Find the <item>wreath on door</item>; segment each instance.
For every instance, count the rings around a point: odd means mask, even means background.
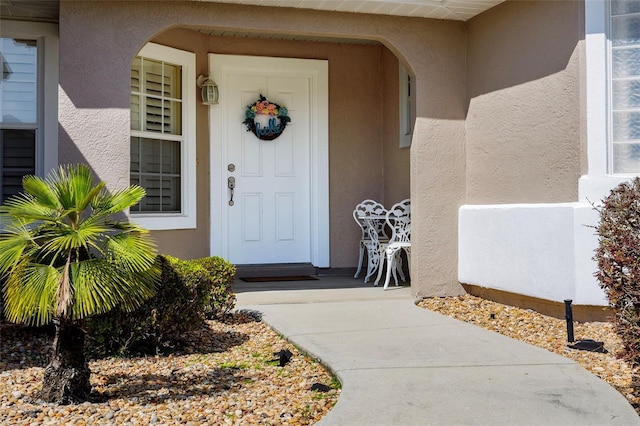
[[[257,137],[262,140],[273,140],[280,136],[289,122],[291,122],[287,108],[267,100],[261,93],[259,99],[246,107],[245,118],[243,122],[247,126],[247,131],[251,131]]]

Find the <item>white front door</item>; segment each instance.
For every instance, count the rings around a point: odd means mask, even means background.
[[[312,263],[318,266],[328,266],[328,226],[325,240],[318,233],[328,219],[328,209],[323,206],[322,187],[328,185],[328,174],[323,172],[324,183],[316,176],[319,168],[328,168],[320,153],[326,150],[326,132],[318,129],[327,126],[326,118],[322,124],[322,107],[317,105],[318,98],[327,95],[319,92],[317,72],[309,69],[326,68],[326,61],[317,61],[225,55],[210,55],[211,75],[220,87],[220,105],[211,107],[212,227],[212,254],[224,257],[234,264]],[[255,103],[261,95],[288,109],[291,122],[277,139],[269,141],[259,140],[243,123],[247,106]],[[232,192],[229,186],[229,179],[235,179],[232,204]],[[326,214],[326,218],[317,217],[319,212]]]

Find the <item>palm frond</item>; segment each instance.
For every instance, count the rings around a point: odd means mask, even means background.
[[[134,272],[143,271],[151,267],[155,262],[155,245],[148,235],[135,232],[136,233],[125,233],[114,236],[107,241],[107,245],[110,256],[113,262],[121,267]]]
[[[32,237],[28,228],[23,225],[19,224],[16,226],[12,224],[4,224],[4,227],[0,236],[0,274],[4,274],[9,270],[17,265],[19,261],[24,255],[24,254],[33,243]]]
[[[110,215],[127,209],[139,202],[145,195],[145,189],[136,185],[132,185],[127,188],[115,192],[111,194],[104,192],[97,195],[93,206],[95,214],[102,215]]]
[[[25,220],[34,221],[49,221],[56,220],[58,215],[56,214],[57,210],[43,205],[38,202],[38,200],[29,194],[21,193],[6,200],[4,205],[0,209],[2,216],[19,217]]]
[[[75,297],[72,307],[72,318],[82,318],[108,311],[117,305],[123,306],[125,309],[138,306],[145,300],[153,296],[157,279],[159,275],[158,269],[153,267],[138,273],[131,272],[121,268],[106,259],[92,259],[87,261],[71,264],[71,275],[74,286]]]
[[[7,278],[4,287],[5,298],[4,303],[4,313],[9,321],[38,326],[49,323],[53,317],[53,305],[55,298],[56,289],[59,278],[59,271],[51,266],[34,263],[23,262],[15,268]]]
[[[48,183],[56,195],[58,201],[63,209],[79,211],[80,206],[90,192],[93,186],[93,178],[90,169],[85,165],[80,164],[75,166],[62,166],[55,172],[51,176],[48,180]]]
[[[59,204],[56,196],[47,182],[39,177],[31,175],[28,175],[23,178],[22,182],[24,191],[36,200],[34,204],[52,210],[59,208]]]

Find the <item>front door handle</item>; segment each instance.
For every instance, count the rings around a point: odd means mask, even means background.
[[[232,176],[228,178],[228,187],[230,191],[230,199],[228,203],[230,207],[234,205],[233,197],[234,197],[235,182],[235,178]]]

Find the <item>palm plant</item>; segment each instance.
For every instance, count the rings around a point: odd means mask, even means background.
[[[0,274],[3,280],[4,313],[8,321],[36,326],[54,323],[56,330],[50,362],[45,369],[41,398],[48,402],[64,404],[86,401],[90,393],[90,372],[84,353],[85,332],[82,324],[85,318],[108,311],[118,305],[131,310],[153,295],[158,275],[154,245],[146,231],[133,224],[112,218],[138,202],[145,194],[143,187],[134,186],[112,193],[107,192],[104,181],[94,186],[91,171],[84,165],[62,166],[46,180],[33,176],[23,177],[23,192],[7,200],[0,210]]]

